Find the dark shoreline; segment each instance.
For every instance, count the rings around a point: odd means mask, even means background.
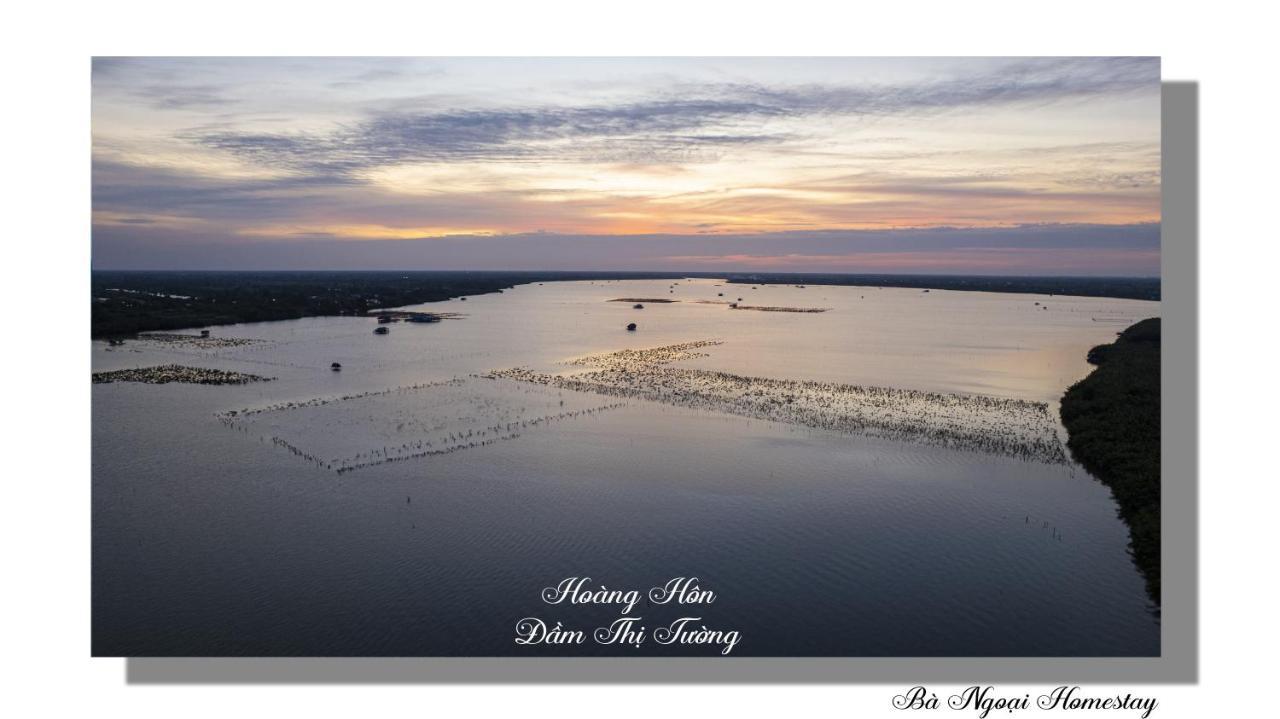
[[[1149,318],[1124,330],[1114,343],[1093,348],[1087,358],[1098,367],[1090,375],[1068,389],[1061,400],[1061,418],[1069,434],[1068,447],[1077,461],[1112,491],[1121,516],[1129,527],[1131,556],[1144,577],[1149,596],[1159,605],[1161,548],[1160,537],[1160,345],[1160,318]]]
[[[520,284],[559,281],[718,278],[737,284],[835,285],[1040,294],[1158,300],[1161,294],[1159,278],[1022,277],[780,273],[694,272],[441,271],[95,271],[91,273],[92,338],[131,337],[139,332],[176,330],[251,322],[274,321],[317,316],[363,316],[381,309],[447,300],[456,297],[500,292]]]
[[[796,273],[723,273],[728,282],[738,284],[780,284],[912,288],[942,290],[1099,297],[1159,301],[1161,294],[1160,278],[1126,277],[1086,277],[947,275],[841,274]]]
[[[372,271],[225,272],[211,271],[94,271],[91,276],[92,296],[92,338],[132,337],[140,332],[173,330],[253,322],[275,321],[321,316],[365,316],[385,309],[503,291],[519,284],[574,280],[681,279],[684,273],[566,272]]]

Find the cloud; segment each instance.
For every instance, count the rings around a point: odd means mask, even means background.
[[[794,89],[772,89],[760,86],[737,86],[729,89],[764,105],[786,108],[793,112],[822,112],[870,115],[892,115],[1024,102],[1044,102],[1117,93],[1157,90],[1160,79],[1159,58],[1122,57],[1118,58],[1037,58],[1023,60],[988,73],[908,84],[841,87],[810,86]]]
[[[322,205],[332,197],[331,192],[318,192],[318,188],[332,189],[336,181],[306,177],[292,177],[269,180],[232,180],[212,178],[161,168],[139,166],[95,158],[92,170],[92,199],[94,211],[133,215],[189,216],[212,221],[292,217]]]
[[[233,131],[187,133],[186,139],[256,163],[308,173],[343,173],[406,162],[481,161],[496,162],[545,161],[627,163],[681,163],[713,159],[716,148],[775,141],[779,136],[725,132],[723,123],[739,118],[783,116],[781,109],[734,101],[704,100],[696,101],[660,101],[603,107],[476,110],[436,113],[388,113],[327,134],[250,133]]]
[[[293,174],[261,179],[207,177],[171,169],[134,165],[97,158],[93,172],[93,206],[96,218],[116,224],[138,224],[120,218],[160,220],[173,232],[180,226],[222,228],[231,243],[255,237],[333,235],[348,239],[405,238],[450,234],[514,234],[540,227],[563,233],[629,234],[666,233],[738,234],[808,228],[927,227],[941,225],[1007,226],[1032,223],[1121,224],[1159,219],[1159,186],[1111,188],[1048,182],[1042,185],[1012,184],[997,175],[905,176],[885,172],[860,174],[737,191],[692,192],[672,195],[645,196],[480,184],[470,189],[450,189],[447,183],[432,191],[405,193],[338,174]]]
[[[241,267],[338,267],[397,266],[623,268],[976,268],[1005,262],[1026,272],[1050,271],[1052,261],[1084,273],[1155,266],[1159,220],[1158,61],[1147,57],[818,63],[786,79],[735,63],[605,82],[602,69],[559,65],[517,78],[493,78],[487,63],[450,65],[435,83],[420,82],[434,68],[372,60],[239,62],[105,59],[95,61],[95,149],[93,189],[95,259],[107,266],[227,266],[214,249],[220,247]]]
[[[183,242],[175,242],[163,227],[94,226],[95,269],[433,269],[696,270],[719,271],[764,270],[827,272],[979,272],[992,274],[1153,276],[1159,274],[1159,225],[1031,225],[1001,228],[935,228],[924,230],[856,230],[713,235],[685,234],[632,236],[537,233],[352,242],[340,237],[243,238],[230,244],[213,229],[185,232]]]
[[[384,111],[326,133],[276,133],[194,130],[183,135],[187,140],[260,164],[303,173],[344,174],[381,166],[419,162],[572,162],[677,164],[715,160],[723,150],[732,146],[786,142],[790,133],[763,131],[768,121],[824,114],[875,116],[936,113],[967,108],[1025,102],[1046,102],[1108,94],[1158,90],[1159,61],[1151,58],[1060,58],[1027,60],[980,75],[898,85],[770,87],[750,84],[685,85],[670,96],[604,106],[544,106],[445,111]]]
[[[292,175],[266,179],[249,179],[210,177],[167,168],[141,166],[95,158],[92,176],[92,201],[95,217],[110,217],[116,225],[121,217],[162,218],[174,242],[181,242],[187,233],[176,231],[184,224],[195,233],[220,230],[227,242],[240,242],[256,233],[282,234],[285,228],[311,235],[327,232],[335,235],[334,227],[364,227],[372,234],[348,233],[345,239],[363,239],[380,234],[404,235],[409,228],[466,228],[476,232],[484,228],[509,232],[513,226],[562,228],[599,212],[616,209],[615,200],[602,195],[547,201],[548,192],[489,189],[482,192],[443,192],[419,195],[392,192],[344,177]]]
[[[149,101],[152,107],[159,109],[172,109],[205,108],[232,104],[234,101],[225,95],[225,87],[213,84],[191,85],[187,84],[165,83],[145,86],[137,90],[137,95]]]

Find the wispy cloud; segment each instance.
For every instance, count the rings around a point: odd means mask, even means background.
[[[748,144],[781,143],[793,138],[789,132],[766,131],[768,121],[824,114],[880,117],[934,113],[968,108],[1154,90],[1158,85],[1159,61],[1145,58],[1072,58],[1029,60],[985,75],[898,85],[772,87],[741,84],[681,86],[679,99],[665,98],[598,106],[540,106],[440,112],[388,111],[326,133],[269,133],[234,131],[192,131],[183,137],[206,147],[224,151],[251,162],[308,173],[339,174],[398,163],[463,161],[470,162],[681,163],[716,160],[723,148]]]
[[[778,117],[787,113],[780,108],[726,100],[661,101],[606,107],[548,107],[527,109],[385,114],[327,134],[279,134],[234,132],[194,132],[185,136],[192,141],[261,164],[286,167],[300,172],[339,173],[409,162],[474,161],[506,162],[517,161],[679,163],[713,159],[715,148],[776,140],[781,138],[757,133],[728,133],[725,123],[746,117]]]
[[[1028,59],[984,74],[904,84],[883,84],[839,86],[809,85],[796,88],[772,88],[761,85],[732,85],[717,90],[753,100],[757,104],[790,113],[811,112],[844,113],[887,116],[1024,102],[1048,102],[1070,98],[1142,91],[1150,92],[1161,76],[1158,58],[1042,58]]]
[[[1150,276],[1159,272],[1159,225],[1034,225],[1004,228],[938,228],[923,230],[784,232],[743,235],[651,235],[643,236],[536,234],[443,237],[409,240],[349,242],[340,237],[245,238],[231,250],[217,235],[204,228],[188,232],[186,243],[174,244],[165,228],[126,228],[104,225],[95,227],[95,266],[107,268],[161,269],[204,268],[313,269],[339,267],[366,269],[570,269],[746,271],[768,269],[821,272],[968,272],[988,274],[1062,274]]]
[[[370,248],[394,257],[384,239],[431,247],[435,258],[462,266],[608,266],[606,251],[623,268],[676,267],[680,262],[742,267],[831,265],[976,267],[996,262],[1001,248],[1022,267],[1093,267],[1091,256],[1131,270],[1159,254],[1159,61],[1153,58],[673,60],[473,60],[125,58],[94,61],[94,260],[127,266],[122,253],[145,250],[150,257],[210,257],[214,246],[265,259],[294,246],[349,265]]]
[[[232,104],[233,100],[225,94],[226,88],[218,85],[208,84],[195,85],[171,83],[149,85],[138,89],[137,95],[145,99],[156,109],[174,109],[205,108]]]

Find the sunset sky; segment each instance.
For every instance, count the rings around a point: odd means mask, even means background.
[[[1157,58],[922,59],[184,59],[96,59],[93,66],[93,250],[96,269],[505,269],[748,270],[996,274],[1155,275],[1159,270],[1160,172],[1160,70]]]

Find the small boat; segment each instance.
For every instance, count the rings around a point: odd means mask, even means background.
[[[374,330],[374,334],[381,335],[385,335],[389,334],[389,329],[383,326],[379,326]]]
[[[627,331],[636,331],[637,327],[636,323],[629,323],[626,327]]]
[[[330,367],[332,371],[339,371],[342,369],[342,365],[337,362],[333,362]]]

